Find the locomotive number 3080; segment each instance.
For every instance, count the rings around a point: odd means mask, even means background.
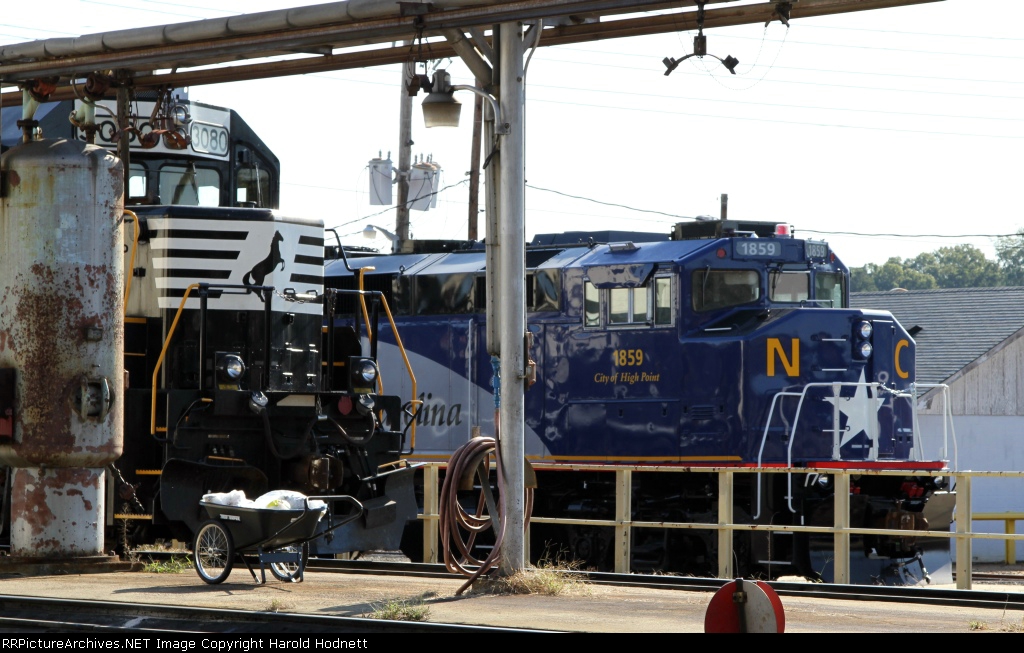
[[[638,366],[643,364],[644,357],[642,349],[625,349],[623,350],[615,350],[613,353],[615,363],[620,366]]]

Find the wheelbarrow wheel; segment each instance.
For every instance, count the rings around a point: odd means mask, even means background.
[[[304,543],[300,545],[289,545],[276,550],[278,552],[299,554],[299,560],[296,562],[279,562],[271,563],[270,568],[273,575],[279,580],[286,582],[299,582],[302,577],[302,573],[307,562],[309,553],[308,543]]]
[[[193,545],[193,562],[200,578],[208,584],[219,584],[227,578],[233,568],[234,560],[234,546],[230,532],[219,521],[209,520],[200,525],[197,531]]]

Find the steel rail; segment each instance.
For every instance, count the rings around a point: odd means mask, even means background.
[[[888,602],[1003,609],[1024,611],[1024,592],[1002,592],[998,591],[945,589],[925,586],[872,586],[770,581],[769,585],[781,596],[794,596],[825,599]],[[698,591],[714,592],[730,581],[724,579],[674,576],[670,575],[624,574],[598,572],[566,571],[568,575],[575,576],[588,583],[599,585],[683,591]],[[351,561],[311,558],[307,565],[307,569],[332,573],[341,573],[450,578],[454,576],[438,564]],[[1017,576],[1018,583],[1024,584],[1024,576]]]
[[[10,627],[22,632],[28,627],[65,632],[84,632],[97,630],[135,632],[224,633],[230,632],[290,634],[332,633],[384,634],[407,633],[477,633],[486,634],[534,632],[549,633],[558,631],[521,629],[432,622],[418,622],[280,612],[251,611],[232,609],[187,607],[181,606],[7,595],[0,595],[0,630]]]

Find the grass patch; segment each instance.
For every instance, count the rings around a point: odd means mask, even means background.
[[[580,574],[582,562],[565,558],[565,552],[551,552],[549,548],[536,567],[524,569],[507,576],[491,576],[480,579],[473,584],[473,592],[497,594],[536,594],[549,596],[589,594],[590,588],[584,576]]]
[[[291,605],[287,604],[279,599],[273,598],[265,610],[265,611],[270,612],[277,613],[287,608],[292,607]]]
[[[968,623],[968,631],[979,631],[988,629],[988,625],[984,622],[973,620]]]
[[[413,599],[402,599],[394,598],[371,604],[371,611],[368,618],[399,621],[425,621],[429,614],[429,608],[424,601],[424,596]]]
[[[549,567],[538,567],[518,571],[508,576],[501,576],[483,579],[474,583],[473,592],[512,595],[535,594],[550,596],[588,594],[590,590],[586,580],[573,572],[577,570]]]
[[[191,571],[193,567],[190,559],[182,557],[173,557],[162,560],[151,560],[144,563],[143,571],[153,573],[180,573],[184,571]]]

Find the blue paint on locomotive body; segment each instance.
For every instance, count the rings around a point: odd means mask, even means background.
[[[824,243],[790,238],[731,237],[530,249],[527,255],[535,308],[538,294],[550,293],[558,299],[529,313],[529,327],[536,339],[529,355],[537,364],[537,384],[526,392],[527,437],[537,439],[527,455],[565,461],[739,464],[802,464],[821,461],[908,461],[914,459],[916,436],[913,432],[910,393],[914,378],[914,340],[889,312],[840,308],[848,303],[848,270]],[[484,252],[478,250],[431,254],[398,254],[351,259],[352,267],[373,266],[367,277],[390,283],[404,346],[428,365],[416,367],[423,408],[418,425],[423,435],[417,451],[451,452],[468,439],[471,424],[493,428],[490,357],[486,353],[483,305],[454,303],[450,312],[427,314],[434,305],[465,296],[484,283]],[[340,261],[327,266],[328,287],[352,275]],[[867,357],[860,353],[865,342],[872,347]],[[871,324],[871,334],[860,332],[863,323]]]

